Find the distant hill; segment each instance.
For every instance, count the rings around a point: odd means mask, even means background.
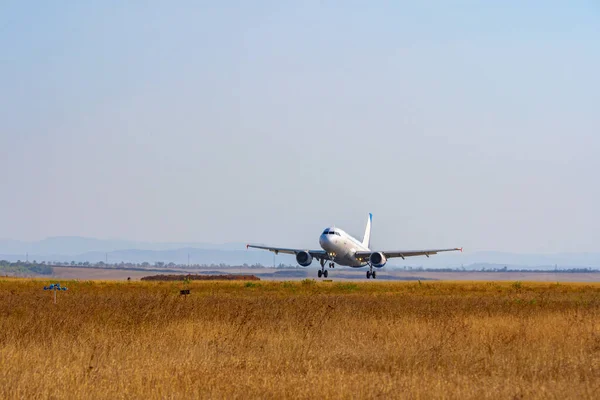
[[[238,243],[215,244],[195,242],[141,242],[121,240],[100,239],[72,236],[63,236],[61,237],[52,237],[37,241],[29,242],[6,239],[0,239],[0,254],[20,255],[24,258],[27,253],[43,256],[53,255],[70,256],[76,256],[91,252],[106,253],[133,249],[140,250],[160,251],[187,248],[219,250],[236,250],[244,249],[245,244]]]
[[[109,263],[129,262],[136,263],[173,262],[179,264],[187,264],[188,260],[193,264],[219,264],[238,265],[259,263],[266,266],[277,264],[296,264],[293,256],[280,254],[274,257],[273,253],[257,250],[246,250],[243,243],[212,244],[206,243],[158,243],[117,240],[107,240],[78,237],[53,237],[34,242],[26,242],[11,240],[0,240],[0,259],[11,261],[25,260],[27,253],[29,260],[71,262],[99,262],[108,259]],[[505,266],[516,269],[551,269],[555,267],[562,268],[600,268],[600,253],[523,254],[491,251],[467,252],[461,253],[446,253],[433,256],[429,258],[423,257],[407,258],[406,260],[392,259],[387,266],[436,268],[449,267],[456,268],[461,266],[467,269],[480,269],[484,267],[496,268]]]
[[[600,253],[566,253],[544,254],[526,254],[502,252],[490,251],[482,251],[478,252],[470,252],[446,254],[430,257],[443,257],[443,261],[454,267],[464,265],[479,269],[488,264],[498,267],[506,266],[510,268],[536,268],[551,269],[555,267],[560,268],[576,268],[581,267],[600,268]]]
[[[151,242],[140,242],[120,240],[107,240],[79,237],[52,237],[40,241],[28,242],[5,239],[0,240],[0,259],[11,261],[23,260],[27,259],[36,261],[83,262],[87,261],[93,263],[107,260],[111,263],[126,262],[138,263],[145,262],[153,263],[158,262],[187,264],[189,254],[189,261],[193,264],[222,264],[236,265],[260,263],[264,265],[273,265],[273,254],[268,252],[247,251],[244,243],[227,243],[223,244],[172,242],[155,243]],[[281,255],[276,257],[276,263],[295,263],[294,257]]]

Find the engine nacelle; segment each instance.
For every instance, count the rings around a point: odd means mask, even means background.
[[[313,258],[309,252],[305,251],[301,251],[296,254],[296,259],[298,263],[298,264],[304,267],[308,267],[312,262]]]
[[[384,254],[380,252],[375,252],[370,254],[369,261],[373,267],[380,268],[384,266],[386,264],[387,260]]]

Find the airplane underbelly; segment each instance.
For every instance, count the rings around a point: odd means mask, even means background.
[[[356,267],[361,267],[365,264],[358,261],[354,256],[354,251],[353,251],[349,249],[344,249],[345,252],[342,254],[338,253],[336,256],[334,261],[338,264],[343,266]]]
[[[366,265],[366,264],[357,260],[354,256],[356,250],[354,247],[350,247],[350,243],[340,241],[333,243],[328,243],[322,246],[328,253],[335,253],[334,262],[340,266],[359,267]]]

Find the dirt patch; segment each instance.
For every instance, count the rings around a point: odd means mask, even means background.
[[[233,280],[252,281],[261,280],[254,275],[199,275],[195,274],[193,275],[160,275],[146,276],[141,278],[141,280],[146,281],[174,281],[195,280],[210,281],[217,280]]]
[[[53,267],[53,273],[52,278],[59,279],[99,280],[125,280],[129,277],[133,280],[138,280],[142,277],[148,275],[149,271],[140,271],[121,269],[113,269],[91,268],[81,267],[77,268],[71,267]]]

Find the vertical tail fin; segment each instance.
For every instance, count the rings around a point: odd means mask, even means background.
[[[369,215],[366,227],[364,236],[363,241],[362,243],[364,247],[370,248],[370,239],[372,220],[372,215],[370,212]]]

